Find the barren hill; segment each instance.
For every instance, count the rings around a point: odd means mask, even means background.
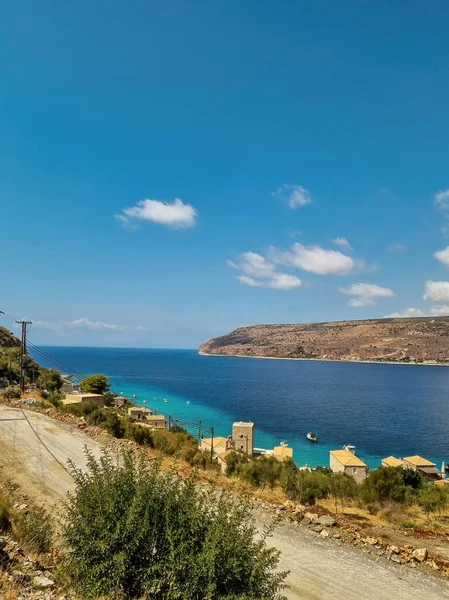
[[[372,320],[331,322],[310,324],[260,325],[239,328],[226,335],[209,340],[200,346],[199,352],[203,354],[289,358],[310,358],[336,360],[399,362],[431,362],[444,363],[449,362],[449,317],[425,317],[421,318],[380,319]]]

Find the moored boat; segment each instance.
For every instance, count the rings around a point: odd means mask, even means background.
[[[306,437],[307,437],[308,440],[312,442],[317,442],[318,440],[318,435],[312,432],[308,432]]]

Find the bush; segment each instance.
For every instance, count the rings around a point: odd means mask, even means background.
[[[21,515],[17,523],[18,533],[18,537],[21,543],[28,551],[40,554],[47,553],[51,550],[53,533],[51,521],[46,512],[40,508],[31,509],[26,515]]]
[[[281,474],[281,487],[289,499],[297,501],[304,504],[314,505],[317,500],[327,498],[330,492],[330,480],[329,476],[319,471],[297,470],[293,470],[293,465],[288,465],[286,469],[284,464],[284,468]]]
[[[280,600],[280,593],[286,573],[276,573],[279,557],[278,551],[266,545],[266,534],[257,539],[249,507],[241,501],[214,490],[199,489],[192,479],[188,481],[163,472],[158,464],[149,464],[142,458],[136,459],[129,453],[122,454],[120,467],[106,454],[98,461],[88,452],[88,469],[85,473],[70,465],[77,487],[66,503],[63,533],[67,549],[64,561],[64,570],[76,592],[86,597],[101,595],[111,598],[122,596],[132,599],[144,596],[153,600],[252,600]]]
[[[448,506],[449,502],[449,495],[446,489],[436,486],[433,484],[427,484],[419,491],[418,498],[418,503],[423,509],[427,517],[429,518],[430,514],[437,512],[440,514],[442,510]]]
[[[54,406],[58,408],[62,406],[62,402],[61,401],[63,396],[58,392],[54,391],[50,391],[52,392],[44,392],[41,394],[43,398],[49,402]]]
[[[239,465],[248,463],[248,456],[243,453],[234,451],[227,455],[225,460],[226,464],[226,475],[229,476],[238,475],[238,469]]]
[[[85,417],[93,412],[98,409],[98,405],[92,401],[84,401],[86,402],[81,402],[73,404],[64,405],[62,409],[64,413],[65,412],[70,413],[76,416],[81,417]]]
[[[117,413],[107,409],[100,409],[98,408],[91,413],[90,413],[87,419],[89,424],[104,428],[112,435],[117,438],[123,438],[125,434],[125,428],[122,422],[122,420]]]
[[[388,467],[381,467],[373,471],[363,483],[361,490],[362,499],[368,504],[376,503],[377,502],[383,505],[388,502],[405,503],[407,498],[407,487],[404,482],[404,470],[400,467],[396,468]]]
[[[153,441],[152,434],[151,430],[147,427],[142,426],[132,422],[128,420],[124,420],[124,438],[132,440],[139,444],[143,445],[154,446]]]
[[[21,397],[21,391],[20,387],[16,386],[8,386],[3,392],[3,394],[4,398],[9,399],[20,399]]]
[[[416,526],[416,524],[411,520],[406,520],[401,523],[401,527],[408,529],[415,528]]]
[[[347,501],[356,498],[358,494],[358,487],[353,477],[350,476],[344,473],[333,473],[328,476],[329,488],[330,495],[333,496],[335,505],[335,512],[338,512],[338,502],[340,502],[341,507],[343,509]]]
[[[11,526],[10,511],[10,506],[8,502],[4,498],[0,497],[0,532],[8,532]]]

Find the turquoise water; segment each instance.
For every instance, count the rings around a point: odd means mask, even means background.
[[[329,450],[339,448],[348,443],[356,445],[358,454],[372,467],[377,467],[382,458],[391,454],[401,457],[418,453],[439,463],[449,460],[449,369],[441,367],[249,359],[200,356],[193,350],[172,350],[46,347],[46,352],[83,374],[102,372],[110,377],[113,391],[129,396],[137,395],[135,402],[152,407],[167,415],[192,422],[200,419],[205,427],[214,426],[215,435],[229,436],[234,420],[252,420],[255,424],[255,443],[257,447],[272,448],[284,439],[294,449],[294,459],[298,465],[329,465]],[[319,434],[319,444],[311,444],[305,437],[309,430]]]

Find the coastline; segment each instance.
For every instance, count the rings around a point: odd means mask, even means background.
[[[199,356],[225,357],[242,358],[249,358],[275,360],[300,361],[325,362],[358,364],[395,365],[411,366],[435,367],[449,367],[449,363],[426,362],[420,363],[410,362],[388,361],[365,360],[349,359],[311,358],[289,357],[264,356],[254,355],[226,354],[215,354],[198,351]]]

